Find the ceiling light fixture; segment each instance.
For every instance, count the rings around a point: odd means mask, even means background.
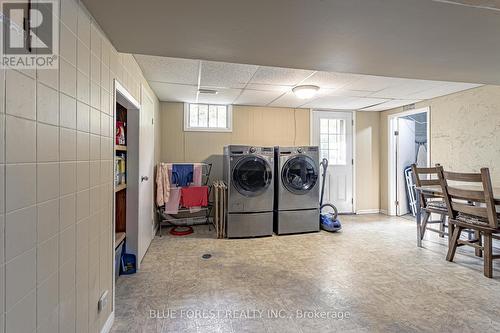
[[[303,99],[308,99],[314,97],[318,91],[319,91],[320,87],[313,85],[299,85],[301,86],[297,86],[292,89],[293,92],[298,98]]]

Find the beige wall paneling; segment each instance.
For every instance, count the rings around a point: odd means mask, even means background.
[[[285,145],[309,145],[309,110],[301,109],[256,107],[246,106],[233,106],[233,131],[228,133],[220,132],[183,132],[183,103],[175,103],[161,102],[161,160],[167,162],[198,162],[202,161],[214,164],[213,179],[222,177],[222,154],[224,145],[233,144],[264,146]]]
[[[161,125],[161,160],[165,162],[197,162],[202,161],[214,163],[213,179],[222,177],[222,154],[223,146],[229,144],[236,144],[268,146],[280,145],[284,146],[303,145],[309,145],[310,139],[310,109],[274,108],[246,106],[233,106],[233,131],[229,133],[201,132],[183,132],[183,103],[176,103],[162,102],[160,119]],[[375,112],[358,112],[357,116],[355,132],[357,136],[355,144],[357,162],[356,167],[356,209],[362,212],[376,212],[379,208],[379,145],[380,125],[379,114]]]
[[[368,112],[356,111],[355,129],[356,137],[355,142],[356,156],[355,154],[356,196],[356,213],[377,213],[380,208],[379,195],[380,191],[379,182],[379,152],[380,122],[378,112]]]

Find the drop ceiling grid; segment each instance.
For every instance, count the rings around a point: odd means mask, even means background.
[[[476,87],[480,85],[439,81],[417,80],[356,74],[338,73],[230,63],[139,55],[135,55],[136,59],[148,80],[160,99],[170,101],[234,104],[266,106],[291,107],[299,108],[303,107],[364,109],[368,111],[383,110]],[[293,87],[302,84],[314,84],[320,87],[320,93],[312,99],[306,100],[299,99],[290,91]],[[198,93],[200,88],[214,89],[218,91],[218,95],[207,95]]]

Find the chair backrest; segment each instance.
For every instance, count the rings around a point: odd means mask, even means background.
[[[450,218],[456,219],[457,215],[460,213],[479,218],[478,221],[484,221],[483,225],[496,229],[498,226],[498,222],[496,209],[490,174],[488,168],[482,168],[479,173],[461,173],[445,171],[441,167],[439,175],[445,201],[447,205]],[[470,222],[472,224],[479,224]]]
[[[415,184],[417,187],[426,186],[441,186],[440,179],[439,181],[440,164],[438,164],[434,167],[419,167],[415,164],[411,165],[413,175],[414,175]],[[419,190],[420,202],[421,207],[426,207],[428,198],[436,198],[436,196],[425,194]]]

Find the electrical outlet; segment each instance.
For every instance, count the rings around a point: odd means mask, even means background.
[[[108,301],[108,290],[106,290],[101,296],[98,302],[98,312],[99,312],[107,305]]]

